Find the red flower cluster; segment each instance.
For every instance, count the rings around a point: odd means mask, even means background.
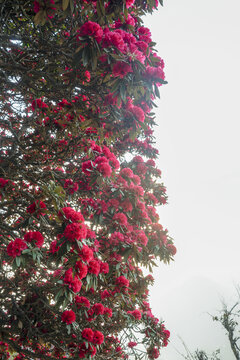
[[[117,61],[113,66],[113,75],[116,77],[124,78],[127,74],[133,71],[131,65],[127,64],[128,63]]]
[[[80,308],[83,307],[90,308],[90,304],[89,300],[85,297],[76,295],[75,298],[75,303],[79,309]]]
[[[38,231],[30,231],[25,234],[24,237],[25,242],[33,243],[36,247],[40,248],[42,247],[44,242],[44,238],[42,234]]]
[[[64,187],[68,192],[69,194],[73,194],[77,191],[79,187],[77,183],[76,182],[74,183],[72,179],[67,179],[66,181],[65,179]]]
[[[65,285],[66,283],[69,287],[74,293],[78,293],[81,289],[82,283],[78,278],[78,276],[73,276],[73,272],[72,268],[69,268],[65,273],[65,275],[63,281]]]
[[[58,216],[62,219],[63,216],[68,220],[74,223],[83,222],[84,222],[84,218],[81,212],[77,212],[73,209],[70,207],[64,207],[59,211]]]
[[[127,311],[127,313],[132,315],[136,320],[140,320],[142,316],[141,311],[140,311],[137,309],[136,309],[132,311]]]
[[[129,280],[127,279],[122,275],[123,276],[120,276],[115,280],[116,284],[117,285],[121,287],[129,287]]]
[[[87,230],[86,226],[82,223],[81,224],[77,223],[71,223],[66,226],[66,227],[63,234],[68,241],[73,242],[77,240],[85,239],[87,234]]]
[[[79,37],[88,36],[93,37],[98,43],[102,40],[103,32],[103,31],[99,24],[91,21],[89,21],[87,22],[81,26],[81,27],[78,31],[78,37],[77,37],[79,40]]]
[[[2,178],[0,178],[0,188],[3,188],[8,184],[9,180]]]
[[[44,215],[44,211],[46,208],[46,206],[44,202],[37,200],[27,207],[27,211],[28,213],[32,214],[36,212],[37,215]]]
[[[20,238],[16,238],[15,240],[10,242],[7,247],[7,254],[12,257],[15,258],[16,256],[20,256],[23,250],[27,249],[27,245],[25,241]]]
[[[114,215],[112,220],[118,223],[119,225],[126,226],[128,222],[127,219],[126,215],[122,213],[118,212],[120,213],[115,213],[115,215]]]
[[[74,311],[70,310],[66,310],[62,313],[61,318],[61,320],[67,324],[68,325],[72,324],[76,319],[76,313],[75,315]]]

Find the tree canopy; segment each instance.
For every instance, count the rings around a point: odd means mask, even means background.
[[[0,127],[1,137],[0,160],[0,226],[1,232],[0,259],[0,355],[6,360],[13,352],[16,359],[93,359],[153,359],[158,357],[160,349],[168,343],[169,331],[152,313],[148,298],[148,288],[153,282],[153,276],[145,274],[144,267],[151,272],[157,258],[167,263],[173,259],[176,249],[168,232],[159,222],[157,207],[167,202],[166,190],[161,180],[161,172],[154,164],[159,152],[154,147],[153,127],[156,123],[153,110],[160,86],[165,83],[164,62],[156,53],[149,29],[143,26],[142,16],[157,10],[158,0],[38,0],[0,0]]]

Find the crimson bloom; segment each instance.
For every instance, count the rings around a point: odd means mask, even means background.
[[[93,337],[92,343],[94,344],[101,345],[103,343],[104,339],[104,334],[103,336],[102,332],[99,331],[95,331]]]
[[[37,200],[27,207],[27,212],[31,214],[35,213],[35,212],[39,215],[44,215],[44,209],[46,209],[46,204],[43,202],[39,200]],[[43,213],[42,211],[43,209]]]
[[[31,232],[27,232],[24,236],[24,240],[27,242],[34,243],[36,247],[40,248],[42,247],[44,242],[44,238],[42,234],[38,231],[29,231]]]
[[[132,72],[132,66],[124,62],[119,61],[115,63],[113,67],[113,75],[116,77],[124,78],[128,73]]]
[[[62,313],[61,320],[64,322],[68,325],[73,323],[76,319],[76,315],[74,311],[70,310],[66,310]]]
[[[94,334],[93,330],[90,328],[85,328],[82,332],[82,338],[86,339],[87,341],[92,342]]]
[[[84,224],[74,223],[70,223],[72,224],[68,224],[65,229],[63,234],[66,238],[68,240],[72,242],[76,240],[78,240],[86,238],[87,233],[87,229],[85,225]]]
[[[81,26],[82,27],[78,30],[78,34],[81,36],[90,36],[94,38],[98,43],[102,40],[103,32],[103,31],[100,25],[97,23],[90,21],[87,22]]]
[[[16,238],[15,240],[10,242],[7,247],[7,254],[12,257],[15,258],[16,256],[20,256],[23,250],[27,249],[27,245],[25,241],[20,238]]]
[[[129,287],[129,280],[127,279],[123,276],[119,276],[115,281],[118,286],[123,287]]]

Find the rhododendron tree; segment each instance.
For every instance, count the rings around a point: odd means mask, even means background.
[[[153,108],[155,98],[159,96],[159,87],[165,83],[164,62],[156,53],[149,29],[143,26],[142,16],[158,9],[158,0],[7,0],[0,3],[1,30],[0,63],[0,124],[1,138],[0,161],[0,227],[1,231],[0,308],[0,358],[8,359],[11,352],[14,359],[128,359],[155,359],[168,342],[170,332],[152,313],[148,298],[153,276],[146,274],[146,268],[151,272],[158,258],[168,264],[177,250],[168,232],[159,222],[157,207],[167,202],[166,189],[161,181],[161,172],[154,163],[159,152],[154,148],[153,127],[155,123]]]

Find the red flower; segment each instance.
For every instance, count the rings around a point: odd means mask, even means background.
[[[148,66],[144,75],[145,78],[158,82],[156,81],[160,80],[164,80],[165,78],[165,74],[163,70],[160,66],[156,68],[157,67],[152,67]]]
[[[112,173],[112,169],[108,162],[106,162],[98,164],[97,168],[99,172],[104,176],[102,177],[110,177]]]
[[[145,116],[144,112],[140,107],[133,105],[131,105],[128,109],[129,112],[140,122],[144,122],[145,118]]]
[[[110,105],[114,105],[117,106],[118,97],[115,95],[114,97],[114,94],[110,93],[109,94],[105,96],[104,105],[106,106]]]
[[[140,320],[142,316],[141,312],[137,309],[136,309],[132,311],[127,311],[127,313],[132,315],[136,320]]]
[[[109,238],[110,244],[114,245],[118,245],[119,243],[124,241],[124,235],[122,233],[118,232],[114,232],[113,234],[112,232],[110,239]]]
[[[99,260],[92,259],[89,263],[88,268],[88,272],[92,274],[95,274],[97,277],[100,271],[100,265],[98,261]]]
[[[157,348],[155,347],[153,348],[149,350],[148,349],[149,358],[152,359],[156,359],[158,358],[160,354]]]
[[[136,346],[138,344],[135,342],[129,342],[128,345],[128,347],[132,348]]]
[[[94,163],[92,161],[88,160],[82,163],[82,172],[86,174],[86,175],[90,175],[93,170]]]
[[[73,277],[73,272],[72,268],[69,268],[65,273],[65,275],[63,281],[64,283],[68,285],[70,289],[72,289],[73,292],[76,293],[80,291],[82,284],[82,283],[78,278],[77,276]]]
[[[136,0],[126,0],[126,7],[128,8],[132,6],[133,6],[133,5],[135,1]]]
[[[85,358],[87,354],[90,354],[92,358],[96,353],[96,348],[92,345],[88,344],[88,349],[85,344],[86,343],[83,343],[79,345],[79,351],[78,355],[80,359],[81,359]]]
[[[116,77],[124,78],[129,72],[132,72],[132,66],[124,62],[119,61],[115,63],[113,67],[113,75]]]
[[[68,325],[73,323],[76,319],[76,313],[75,315],[74,311],[70,310],[66,310],[62,313],[61,320],[64,322]]]
[[[27,242],[34,242],[35,246],[39,248],[41,248],[42,247],[44,242],[44,238],[42,234],[38,231],[29,231],[31,232],[27,232],[24,236],[24,240]]]
[[[42,215],[45,213],[40,211],[42,210],[40,209],[46,209],[46,206],[44,202],[37,200],[37,201],[32,203],[32,204],[27,207],[27,212],[31,214],[35,212],[37,212],[38,215]]]
[[[64,184],[64,188],[67,189],[68,193],[71,194],[75,194],[73,193],[77,191],[79,187],[77,183],[74,183],[72,179],[66,179]]]
[[[177,251],[176,247],[172,244],[167,244],[167,249],[170,251],[171,255],[175,256],[173,255],[175,255]]]
[[[139,36],[139,40],[142,41],[147,42],[145,43],[150,43],[152,41],[151,37],[151,33],[149,29],[145,27],[140,27],[138,30]]]
[[[68,224],[65,229],[63,234],[66,238],[68,240],[72,242],[75,240],[85,239],[87,234],[87,229],[85,225],[84,224],[74,223],[70,223],[72,224]]]
[[[81,289],[82,283],[78,278],[79,277],[75,276],[71,284],[70,286],[69,284],[69,288],[71,288],[74,293],[78,293]]]
[[[79,251],[79,255],[83,261],[88,263],[93,257],[93,252],[87,245],[83,245],[83,246],[80,252]]]
[[[86,339],[88,342],[92,342],[94,334],[93,330],[90,328],[85,328],[82,332],[82,338]]]
[[[44,108],[48,108],[48,105],[45,103],[40,99],[36,99],[32,102],[31,106],[33,111],[37,108],[44,109]]]
[[[136,156],[131,160],[136,163],[140,163],[144,162],[143,158],[142,157],[137,155],[138,156]]]
[[[103,40],[102,46],[106,48],[106,47],[113,46],[115,47],[123,53],[126,48],[126,46],[124,41],[121,35],[121,33],[119,33],[119,30],[111,31],[110,32],[109,30],[105,32]]]
[[[70,207],[64,207],[59,211],[58,215],[61,219],[63,216],[63,214],[66,218],[66,219],[70,220],[70,221],[75,223],[80,222],[84,222],[84,218],[81,212],[77,212],[73,209]]]
[[[15,258],[16,256],[20,256],[23,250],[27,249],[27,245],[25,241],[19,238],[14,239],[16,240],[10,242],[7,247],[7,254],[12,257]]]
[[[50,245],[50,252],[53,254],[57,252],[59,250],[60,246],[57,246],[57,240],[53,240]]]
[[[134,174],[133,175],[133,171],[129,168],[123,168],[120,173],[120,175],[125,177],[132,178]]]
[[[35,0],[34,3],[34,8],[33,9],[35,13],[38,13],[39,12],[41,7],[40,6],[39,2]]]
[[[0,178],[0,188],[3,188],[8,184],[9,180],[2,178]]]
[[[110,308],[105,308],[104,311],[104,315],[108,315],[109,318],[113,317],[112,316],[112,309]]]
[[[155,165],[156,165],[154,160],[152,159],[148,159],[150,160],[147,160],[146,164],[150,166],[155,167]]]
[[[116,213],[113,217],[113,221],[115,221],[119,223],[120,225],[125,226],[126,226],[128,222],[127,223],[127,218],[125,214],[121,213]]]
[[[123,287],[129,287],[129,280],[127,279],[123,276],[119,276],[115,281],[118,286]]]
[[[112,295],[108,292],[109,291],[105,289],[105,291],[104,289],[101,293],[101,299],[103,300],[111,296]]]
[[[133,208],[132,204],[129,199],[125,199],[121,204],[122,209],[126,212],[131,212]]]
[[[103,32],[103,31],[99,24],[91,21],[89,21],[87,22],[81,26],[81,27],[78,31],[79,35],[82,36],[90,36],[94,38],[95,38],[98,43],[102,40]]]
[[[106,263],[102,262],[100,262],[100,273],[102,273],[107,274],[109,271],[109,267],[108,263],[104,262]]]
[[[148,242],[148,239],[144,232],[145,231],[139,231],[139,233],[137,235],[138,240],[142,245],[146,246]]]
[[[99,331],[95,331],[94,334],[93,338],[92,343],[95,344],[99,345],[103,343],[104,339],[104,335]]]
[[[77,307],[79,308],[83,306],[83,307],[90,308],[90,304],[89,300],[85,297],[76,295],[75,298],[75,302]]]
[[[101,303],[97,303],[93,305],[91,311],[97,315],[102,314],[100,315],[104,314],[104,307]]]
[[[88,273],[88,269],[86,265],[81,261],[77,261],[75,265],[75,268],[80,279],[84,279],[82,278],[86,277],[87,273]]]
[[[91,75],[89,71],[87,69],[84,74],[87,82],[90,82],[91,78]]]

